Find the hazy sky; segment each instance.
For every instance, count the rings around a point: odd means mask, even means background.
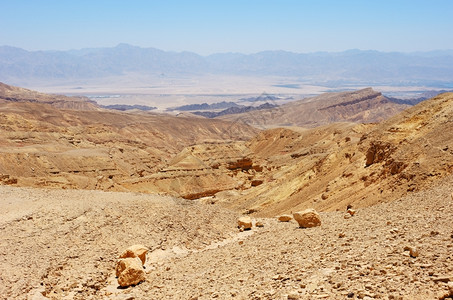
[[[363,0],[351,1],[329,0],[281,0],[277,1],[253,0],[202,1],[142,0],[0,0],[0,45],[9,45],[31,50],[63,50],[93,47],[111,47],[123,42],[142,47],[153,47],[169,51],[192,51],[203,55],[220,52],[236,52],[251,53],[267,50],[284,50],[296,52],[339,51],[350,49],[371,49],[383,51],[400,51],[404,52],[453,49],[453,0]]]

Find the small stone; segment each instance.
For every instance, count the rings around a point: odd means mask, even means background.
[[[243,227],[243,230],[250,230],[252,227],[252,219],[249,217],[245,216],[238,219],[238,227]]]
[[[264,225],[261,221],[257,221],[256,223],[256,227],[264,227]]]
[[[339,233],[338,237],[340,238],[344,238],[345,237],[345,233]]]
[[[418,257],[419,255],[418,249],[415,247],[411,247],[409,250],[409,255],[414,258]]]
[[[450,295],[453,295],[453,282],[449,282],[448,285],[448,287]]]
[[[319,213],[315,210],[311,208],[303,211],[293,213],[293,215],[294,219],[298,222],[299,226],[300,227],[307,228],[319,226],[321,225],[321,219]]]
[[[290,222],[288,221],[292,220],[292,216],[291,215],[283,214],[285,215],[280,215],[278,218],[279,221],[282,222]]]
[[[450,281],[450,277],[446,276],[441,276],[433,278],[433,281],[436,282],[441,282],[448,283]]]
[[[300,299],[300,297],[298,293],[296,292],[291,292],[291,293],[287,295],[287,299],[290,300],[295,300]]]
[[[124,258],[119,260],[116,269],[116,275],[118,278],[118,284],[123,287],[127,287],[128,286],[137,284],[145,280],[145,275],[140,258],[136,257],[132,258],[133,257]]]
[[[354,209],[349,209],[348,208],[347,213],[349,213],[349,215],[354,216],[356,212]]]
[[[261,180],[255,179],[257,180],[252,180],[251,185],[253,187],[261,185],[261,184],[265,181]]]
[[[409,255],[414,258],[418,257],[419,255],[418,249],[416,247],[412,246],[406,245],[403,250],[405,251],[409,251]]]

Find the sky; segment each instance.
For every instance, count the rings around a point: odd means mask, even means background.
[[[352,49],[405,52],[453,49],[453,0],[363,0],[359,1],[337,0],[278,0],[273,1],[243,0],[212,1],[140,0],[0,0],[0,45],[19,47],[30,51],[41,50],[64,50],[99,47],[113,47],[121,43],[144,47],[152,47],[168,51],[189,51],[204,55],[229,52],[252,53],[268,50],[282,50],[302,53],[322,51],[337,52]]]

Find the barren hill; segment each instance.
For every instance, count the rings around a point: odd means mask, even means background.
[[[247,112],[248,113],[223,116],[219,118],[232,121],[237,121],[260,127],[294,126],[309,127],[313,127],[338,122],[345,122],[368,123],[381,121],[409,107],[409,105],[396,104],[392,102],[380,93],[369,88],[364,89],[352,92],[326,93],[316,97],[296,101],[271,109]]]
[[[61,95],[53,95],[41,93],[27,89],[22,88],[8,85],[0,82],[0,101],[24,102],[43,103],[49,104],[57,108],[67,109],[88,110],[96,110],[99,108],[97,104],[87,98],[83,97],[69,97]]]

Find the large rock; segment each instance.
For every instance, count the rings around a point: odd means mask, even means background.
[[[133,258],[137,257],[141,259],[142,265],[145,264],[146,259],[146,255],[149,249],[146,247],[142,245],[133,245],[126,249],[120,256],[120,258],[129,258],[129,257]]]
[[[141,261],[138,257],[130,257],[124,258],[119,260],[117,264],[116,271],[116,275],[118,278],[118,284],[122,287],[126,287],[131,285],[135,285],[145,280],[145,273]]]
[[[300,227],[306,228],[320,226],[321,224],[321,219],[319,213],[314,210],[314,209],[310,208],[303,211],[293,213],[294,218],[298,223]]]
[[[248,230],[252,228],[252,219],[249,217],[242,217],[238,219],[238,227],[245,229],[243,230]]]

